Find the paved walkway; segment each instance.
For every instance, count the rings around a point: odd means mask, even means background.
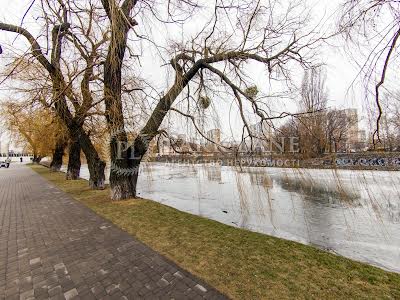
[[[69,196],[55,187],[29,168],[15,164],[8,169],[0,169],[0,299],[156,299],[224,299],[225,297],[209,286],[115,226],[74,200]]]

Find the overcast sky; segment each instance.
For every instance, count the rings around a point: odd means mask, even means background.
[[[334,107],[355,107],[359,109],[359,114],[362,115],[363,105],[363,94],[361,89],[356,86],[350,94],[348,92],[352,82],[356,77],[358,70],[349,58],[343,52],[339,40],[332,40],[331,46],[325,46],[321,48],[321,59],[326,63],[327,77],[327,85],[329,92],[329,106]],[[313,16],[315,20],[326,19],[324,27],[335,26],[338,14],[336,12],[342,0],[309,0],[310,7],[313,7]],[[32,0],[20,0],[16,1],[0,0],[0,21],[8,23],[19,24],[24,13]],[[5,44],[10,44],[14,41],[15,35],[0,31],[0,43]],[[27,17],[23,25],[32,31],[35,32],[35,21],[31,18]],[[13,93],[5,90],[0,85],[0,98],[6,99]],[[22,38],[18,38],[13,44],[16,48],[26,44]],[[226,130],[228,126],[224,117],[221,117],[222,128]],[[4,60],[0,57],[0,68],[4,68]],[[304,75],[299,74],[299,79]],[[213,3],[215,0],[207,0]],[[146,61],[143,66],[146,68]],[[2,50],[7,52],[7,49]]]

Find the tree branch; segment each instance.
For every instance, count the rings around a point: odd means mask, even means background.
[[[28,41],[31,45],[32,53],[38,60],[46,69],[49,73],[54,73],[55,69],[55,68],[48,60],[44,55],[39,44],[32,34],[24,28],[22,28],[22,27],[0,22],[0,30],[17,33],[23,35]]]

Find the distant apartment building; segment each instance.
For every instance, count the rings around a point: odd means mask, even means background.
[[[175,153],[172,146],[171,147],[171,142],[170,137],[169,137],[162,135],[157,139],[156,138],[158,149],[158,154],[161,155],[170,155]]]
[[[356,150],[362,151],[366,150],[367,146],[367,135],[366,130],[359,130],[358,133],[358,139],[357,148]]]
[[[367,137],[366,130],[359,130],[358,133],[358,138],[359,142],[365,143],[367,141]]]
[[[357,109],[353,108],[337,110],[332,111],[337,113],[333,115],[340,120],[333,123],[337,126],[336,136],[340,136],[338,143],[334,148],[342,152],[365,151],[367,144],[367,135],[365,129],[360,129],[359,122],[358,113]]]
[[[206,135],[208,140],[206,141],[205,148],[206,152],[215,152],[219,149],[218,148],[216,144],[220,144],[221,142],[221,130],[217,128],[218,129],[212,129],[208,131],[207,131]]]
[[[356,149],[357,145],[359,142],[359,131],[358,114],[357,109],[353,108],[348,108],[350,109],[344,109],[343,111],[346,118],[347,126],[345,141],[345,148],[347,151]]]
[[[331,144],[332,145],[328,145],[329,151],[333,150],[341,152],[348,152],[353,151],[359,148],[360,136],[361,134],[359,128],[358,114],[357,109],[353,108],[337,110],[332,110],[328,112],[327,124],[328,134],[329,134],[328,139]]]
[[[221,140],[221,133],[220,129],[212,129],[208,131],[206,135],[208,139],[212,141],[213,142],[207,141],[207,144],[213,144],[212,142],[219,144],[220,144]]]
[[[271,126],[266,122],[261,121],[259,122],[249,126],[250,131],[252,138],[248,138],[246,141],[245,145],[248,150],[257,151],[262,152],[260,151],[265,151],[269,149],[270,142],[273,137],[273,131]]]
[[[394,116],[388,116],[388,113],[384,113],[381,117],[379,123],[379,138],[380,142],[376,141],[375,148],[382,149],[386,151],[393,151],[395,150],[400,151],[400,138],[399,140],[400,135],[399,124],[400,126],[399,120],[394,118]],[[375,132],[376,128],[376,124],[372,124],[371,132]],[[371,146],[374,146],[372,142],[371,140]]]
[[[257,123],[249,126],[250,127],[250,131],[253,136],[257,138],[265,140],[269,140],[272,136],[272,130],[271,126],[268,125],[267,122],[265,122],[261,121]]]

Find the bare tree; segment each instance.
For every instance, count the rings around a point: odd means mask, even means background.
[[[345,110],[329,110],[326,115],[326,136],[328,148],[328,152],[338,152],[338,151],[342,144],[346,142],[346,138],[348,134],[349,128],[349,121],[344,111]]]
[[[178,114],[188,119],[205,139],[197,123],[196,112],[202,99],[206,99],[222,90],[234,97],[243,123],[243,136],[251,135],[250,124],[246,114],[247,108],[262,121],[266,121],[283,116],[271,116],[266,108],[265,97],[256,99],[246,93],[246,89],[253,85],[250,79],[248,65],[259,64],[263,66],[271,80],[275,79],[290,82],[292,68],[310,66],[313,49],[316,45],[316,35],[311,32],[301,32],[306,25],[307,16],[301,8],[300,4],[293,1],[286,5],[276,2],[231,1],[227,4],[216,0],[211,18],[205,21],[203,26],[189,39],[173,43],[170,51],[172,55],[167,65],[174,74],[174,80],[170,87],[158,97],[154,97],[155,103],[145,124],[139,128],[132,148],[128,148],[121,157],[117,157],[117,141],[111,143],[111,164],[110,182],[113,199],[122,199],[135,196],[139,165],[149,146],[151,140],[157,135],[168,113]],[[194,2],[168,1],[168,4],[159,4],[130,0],[120,2],[113,0],[101,0],[112,27],[111,40],[107,57],[104,65],[105,75],[104,93],[106,106],[106,113],[109,130],[118,132],[118,141],[127,141],[121,98],[121,70],[130,29],[147,25],[140,23],[137,18],[133,19],[131,15],[141,16],[140,20],[155,20],[165,25],[181,23],[187,26],[185,20],[199,20],[199,6]],[[157,40],[136,34],[140,41],[154,45],[160,50]],[[186,102],[185,112],[176,106]],[[236,15],[235,23],[229,18]],[[167,15],[163,20],[162,15]],[[228,31],[227,24],[231,27]]]
[[[241,120],[242,138],[255,138],[250,128],[251,119],[255,117],[261,122],[268,122],[293,115],[287,112],[272,115],[269,105],[275,95],[269,91],[255,95],[251,91],[255,84],[252,74],[253,68],[262,67],[265,74],[265,82],[272,88],[277,84],[281,85],[289,96],[296,89],[293,79],[302,68],[311,68],[314,61],[314,51],[320,40],[316,33],[308,25],[308,13],[301,1],[246,1],[232,0],[228,3],[218,0],[212,5],[199,6],[196,2],[172,0],[165,4],[134,0],[68,1],[58,0],[53,2],[41,1],[42,8],[43,27],[50,37],[49,60],[38,43],[41,41],[21,26],[0,23],[0,29],[21,34],[30,42],[32,55],[47,72],[51,83],[51,98],[39,97],[43,103],[52,107],[68,129],[71,137],[77,137],[88,161],[91,178],[90,182],[93,187],[104,187],[104,163],[100,158],[85,127],[85,121],[93,113],[92,108],[104,100],[105,116],[110,136],[111,160],[110,182],[112,199],[123,199],[136,196],[136,189],[139,166],[154,137],[160,134],[168,134],[163,127],[167,116],[180,116],[193,126],[200,136],[210,142],[200,122],[204,111],[214,104],[217,99],[232,98]],[[168,69],[169,86],[163,91],[138,76],[142,70],[132,47],[152,48],[165,63],[161,68],[155,60],[151,71],[157,75],[161,69]],[[152,28],[161,26],[173,30],[180,30],[179,38],[171,38],[168,44],[159,41],[160,36],[148,34]],[[121,143],[128,143],[129,137],[134,137],[133,147],[120,148]],[[191,34],[186,34],[186,28],[195,23],[199,26]],[[93,96],[97,97],[101,89],[104,95],[96,101]],[[140,122],[132,119],[130,115],[139,116]],[[138,102],[138,111],[132,102]],[[78,89],[76,81],[82,82]],[[72,65],[73,72],[67,72]]]
[[[98,25],[102,16],[96,14],[97,8],[94,4],[89,3],[83,8],[80,1],[76,2],[59,0],[54,2],[40,1],[42,12],[40,18],[43,22],[44,30],[46,34],[45,41],[50,41],[48,48],[45,53],[39,43],[39,38],[35,38],[28,30],[23,27],[4,23],[0,23],[0,30],[12,32],[22,35],[30,43],[32,56],[47,73],[51,84],[51,97],[47,97],[41,93],[37,93],[36,100],[41,102],[44,106],[53,108],[60,120],[65,124],[71,138],[70,157],[78,157],[81,147],[88,162],[90,177],[90,187],[95,188],[104,188],[105,177],[104,172],[105,164],[100,158],[84,126],[86,118],[93,113],[93,109],[98,103],[91,90],[91,84],[99,78],[98,73],[95,72],[101,63],[101,53],[100,49],[107,39],[107,35]],[[79,173],[80,162],[72,158],[69,162],[69,178],[76,178]],[[75,84],[79,79],[80,83],[78,90],[82,93],[76,93]],[[72,46],[66,51],[65,46],[67,41]],[[63,57],[63,52],[69,55],[69,59]],[[50,57],[45,56],[50,51]]]
[[[57,122],[58,126],[53,133],[55,136],[56,141],[54,147],[52,154],[52,160],[50,164],[50,169],[55,172],[60,170],[62,166],[63,163],[63,159],[68,142],[68,132],[66,128],[62,125],[63,124],[56,119],[58,118],[54,118],[54,121]]]
[[[374,144],[376,149],[378,147],[387,151],[394,151],[398,147],[399,129],[399,104],[400,104],[398,92],[392,93],[384,93],[381,98],[380,102],[382,110],[380,121],[380,140]],[[376,116],[377,112],[374,111],[370,113],[372,117],[376,120]]]
[[[302,110],[313,113],[317,113],[322,111],[326,109],[328,98],[328,94],[326,86],[326,74],[321,66],[317,66],[319,67],[314,67],[310,70],[306,70],[303,78],[301,92],[301,99],[300,106]]]
[[[303,78],[301,93],[301,100],[299,106],[301,111],[309,112],[309,114],[300,117],[299,120],[300,148],[303,153],[307,155],[319,155],[324,154],[326,142],[325,137],[326,115],[326,109],[328,98],[328,94],[326,86],[326,75],[322,67],[315,67],[306,71]]]
[[[391,121],[395,135],[394,134],[396,150],[400,152],[400,92],[397,92],[393,95],[394,99],[391,109],[392,113]]]
[[[363,76],[363,80],[366,86],[366,96],[373,95],[377,113],[374,132],[372,137],[374,146],[380,139],[380,131],[381,119],[383,115],[383,109],[381,103],[381,91],[388,80],[389,72],[390,68],[397,63],[400,32],[400,2],[396,0],[344,0],[339,26],[340,30],[345,36],[347,41],[351,41],[352,45],[356,45],[356,61],[360,67],[360,72]],[[366,60],[361,63],[359,61],[360,53],[367,48]],[[354,52],[354,48],[351,48],[349,52]]]

